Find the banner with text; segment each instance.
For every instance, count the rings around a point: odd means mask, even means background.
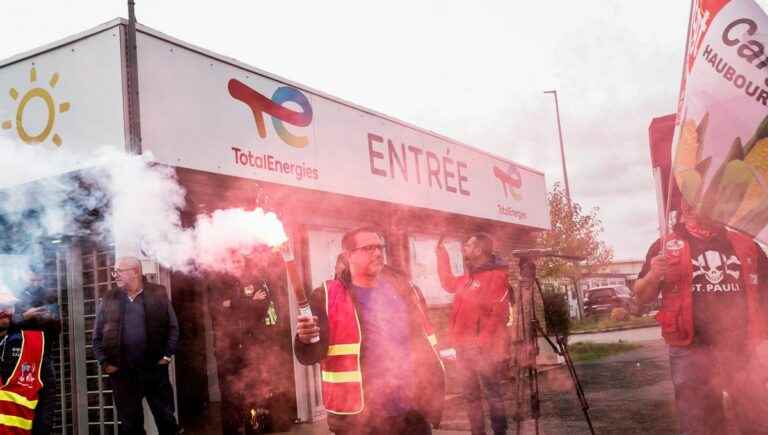
[[[678,109],[674,163],[675,179],[684,197],[701,212],[718,221],[752,235],[764,241],[768,241],[768,56],[765,49],[768,42],[768,15],[752,0],[696,0],[693,4],[681,96]]]
[[[164,164],[397,203],[513,223],[538,228],[549,228],[544,174],[469,147],[305,90],[166,41],[147,33],[139,33],[138,41],[143,147],[152,152],[156,160]]]

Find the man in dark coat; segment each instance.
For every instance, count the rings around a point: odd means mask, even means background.
[[[113,274],[119,286],[104,293],[97,313],[93,341],[94,353],[103,371],[109,375],[115,404],[120,422],[120,435],[145,434],[142,399],[146,399],[161,435],[177,434],[178,430],[172,387],[169,380],[168,366],[176,351],[179,333],[178,323],[164,287],[150,283],[143,279],[141,262],[132,256],[118,259]]]
[[[290,422],[294,416],[288,409],[277,410],[273,405],[281,404],[285,401],[276,397],[290,396],[293,382],[289,324],[284,320],[288,317],[283,265],[279,264],[277,256],[265,245],[250,252],[248,257],[240,251],[232,250],[228,255],[226,272],[215,274],[209,282],[210,310],[213,322],[219,383],[221,395],[222,427],[224,435],[243,433],[246,426],[263,432],[267,423],[262,417],[269,412],[272,425],[285,426],[280,421]]]

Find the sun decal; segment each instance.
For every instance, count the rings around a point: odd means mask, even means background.
[[[70,108],[70,102],[62,102],[57,105],[52,95],[52,91],[57,85],[60,78],[59,74],[55,72],[48,81],[51,91],[50,91],[42,87],[35,87],[38,79],[36,69],[34,66],[30,71],[29,79],[32,88],[27,91],[20,97],[20,93],[14,88],[9,89],[9,95],[13,100],[18,102],[17,107],[15,120],[15,128],[20,139],[27,144],[39,144],[45,142],[52,133],[51,141],[57,146],[61,146],[63,142],[61,136],[53,131],[57,113],[61,114],[67,112]],[[42,130],[30,132],[25,126],[24,119],[24,115],[29,103],[38,98],[44,105],[47,112],[47,118],[44,126]],[[9,130],[14,127],[14,122],[11,120],[6,120],[1,123],[2,129]]]

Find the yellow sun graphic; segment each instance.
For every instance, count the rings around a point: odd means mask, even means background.
[[[55,123],[56,113],[56,106],[54,98],[48,90],[41,87],[34,87],[23,94],[19,102],[19,92],[14,88],[9,89],[9,95],[14,101],[18,101],[15,120],[15,125],[19,138],[24,142],[28,144],[37,144],[45,142],[51,134]],[[29,102],[36,98],[41,99],[47,109],[47,121],[42,131],[36,132],[30,132],[25,128],[24,121],[24,113]],[[56,71],[48,81],[51,89],[55,88],[59,81],[59,75]],[[61,102],[58,106],[58,113],[66,113],[70,108],[70,102]],[[34,86],[37,81],[37,72],[34,66],[30,71],[30,83]],[[62,146],[63,140],[58,134],[54,132],[51,141],[58,146]],[[12,129],[14,125],[12,120],[5,120],[2,124],[2,128],[6,130]]]

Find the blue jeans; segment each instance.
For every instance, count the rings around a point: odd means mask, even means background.
[[[727,351],[715,349],[709,346],[693,345],[686,347],[669,346],[670,365],[675,394],[681,433],[686,435],[727,434],[727,430],[723,399],[723,391],[727,392],[735,424],[743,435],[752,434],[768,434],[768,390],[766,390],[766,368],[758,365],[746,351]]]

